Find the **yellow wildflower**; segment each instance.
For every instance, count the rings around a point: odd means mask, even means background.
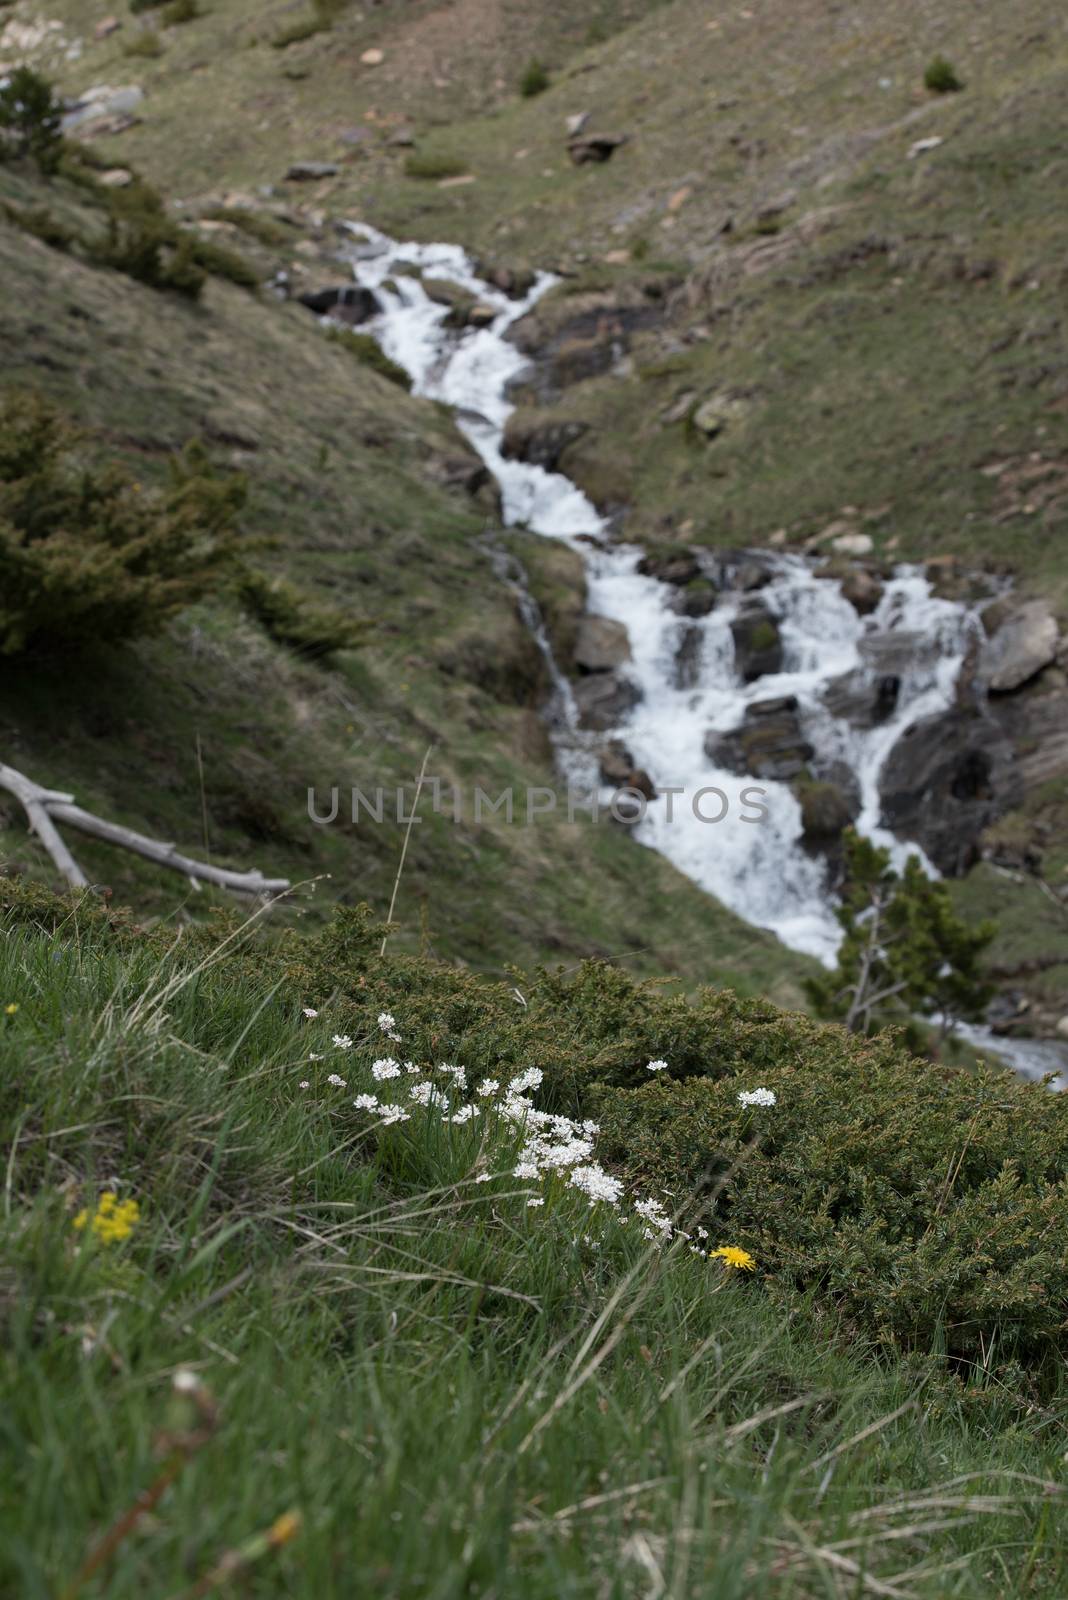
[[[756,1264],[753,1257],[744,1249],[734,1246],[722,1246],[710,1252],[710,1257],[721,1259],[725,1267],[750,1271],[755,1270]]]
[[[89,1227],[93,1235],[105,1244],[122,1242],[128,1238],[139,1220],[139,1205],[136,1200],[128,1199],[120,1202],[115,1192],[109,1190],[102,1193],[94,1211],[84,1208],[74,1217],[72,1226],[79,1231]]]
[[[19,1011],[19,1004],[16,1002],[11,1002],[4,1007],[4,1014],[8,1016],[13,1016]]]

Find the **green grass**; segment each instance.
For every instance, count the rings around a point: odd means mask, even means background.
[[[992,1380],[957,1384],[921,1358],[906,1364],[845,1344],[819,1294],[773,1310],[758,1274],[732,1276],[676,1245],[662,1253],[551,1178],[540,1210],[525,1205],[533,1185],[511,1178],[516,1138],[489,1113],[471,1131],[428,1116],[375,1134],[348,1103],[382,1042],[361,1032],[351,1053],[331,1050],[335,1009],[304,1020],[300,986],[256,975],[257,958],[117,937],[94,919],[60,926],[22,914],[0,938],[0,1005],[5,1067],[0,1099],[5,1181],[0,1218],[0,1584],[21,1597],[216,1593],[207,1575],[232,1551],[249,1564],[250,1594],[350,1595],[354,1574],[370,1575],[383,1598],[523,1594],[536,1600],[641,1593],[846,1597],[868,1592],[943,1598],[1062,1593],[1066,1582],[1061,1403],[1029,1406]],[[110,1186],[140,1202],[141,1220],[125,1243],[99,1245],[73,1227],[74,1215]],[[103,1536],[180,1455],[176,1482],[87,1581],[68,1587]],[[461,1060],[475,1073],[494,1060],[501,1041],[472,1015]],[[195,1401],[174,1393],[175,1373],[192,1373],[216,1419],[197,1439]],[[277,1549],[254,1539],[289,1512],[301,1519],[297,1535]],[[397,1050],[430,1065],[431,1035],[418,1028]],[[347,1075],[347,1092],[327,1087],[326,1069]],[[376,987],[392,980],[372,959],[366,975]]]

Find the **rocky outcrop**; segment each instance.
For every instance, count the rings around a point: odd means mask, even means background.
[[[1028,683],[1056,660],[1059,638],[1058,624],[1047,602],[1035,600],[1011,608],[1000,618],[982,653],[980,672],[991,694],[1012,693]]]
[[[717,588],[709,578],[697,577],[684,586],[677,588],[670,601],[671,608],[677,615],[691,619],[705,617],[714,609],[717,599]]]
[[[688,585],[702,575],[702,569],[696,554],[689,549],[675,547],[660,551],[654,550],[641,557],[636,570],[644,576],[652,577],[663,583],[682,586]]]
[[[883,582],[874,574],[864,567],[855,567],[846,573],[841,582],[841,592],[843,596],[861,616],[871,615],[877,608],[883,593]]]
[[[528,267],[511,267],[479,259],[475,264],[476,275],[482,280],[489,283],[512,299],[523,299],[531,292],[537,280],[537,275],[534,270]]]
[[[730,625],[734,641],[736,669],[744,682],[749,683],[762,676],[779,672],[783,664],[783,647],[778,625],[767,606],[760,600],[746,601],[738,616]]]
[[[506,425],[502,448],[505,457],[541,466],[550,471],[556,470],[565,451],[589,431],[588,424],[578,420],[550,420],[520,409],[510,416]]]
[[[960,875],[978,859],[978,839],[985,828],[1020,800],[1021,790],[1011,746],[994,719],[978,711],[955,709],[923,718],[906,730],[893,748],[880,775],[883,824],[903,838],[918,843],[939,870],[951,876]]]
[[[448,308],[444,322],[445,326],[456,329],[488,326],[496,319],[497,311],[492,305],[479,301],[478,297],[458,284],[443,279],[423,278],[422,283],[423,289],[432,301]]]
[[[623,294],[600,291],[548,298],[514,325],[510,337],[531,362],[516,388],[532,391],[539,403],[552,404],[565,388],[612,370],[626,352],[634,335],[659,323],[664,317],[663,301],[636,288]]]
[[[901,683],[900,676],[893,674],[872,674],[861,669],[845,673],[828,684],[823,695],[823,703],[835,718],[847,722],[854,728],[869,729],[887,720],[897,709]]]

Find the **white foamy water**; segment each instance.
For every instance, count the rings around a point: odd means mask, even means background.
[[[415,393],[446,403],[499,484],[506,522],[570,544],[585,563],[590,611],[625,624],[633,657],[624,669],[642,696],[618,727],[595,735],[578,728],[574,697],[556,669],[556,746],[561,769],[571,782],[596,782],[595,748],[618,737],[659,790],[633,834],[747,922],[774,932],[787,946],[832,964],[841,937],[823,861],[803,849],[800,806],[786,783],[744,778],[716,766],[705,753],[706,735],[738,728],[752,703],[793,696],[819,769],[839,760],[856,776],[861,797],[860,830],[891,850],[899,863],[916,848],[880,828],[879,772],[893,747],[912,722],[951,706],[965,652],[978,624],[975,610],[935,596],[921,570],[902,567],[886,585],[876,612],[864,619],[814,564],[794,555],[759,556],[773,571],[759,597],[777,620],[783,644],[783,670],[744,685],[736,669],[732,626],[743,597],[725,593],[707,617],[687,620],[671,610],[673,587],[638,571],[642,550],[610,541],[604,520],[581,490],[563,475],[503,457],[501,446],[511,407],[507,392],[528,362],[505,335],[557,280],[542,273],[526,298],[515,301],[482,280],[459,246],[398,243],[362,225],[353,225],[356,280],[374,291],[385,309],[369,326],[387,354],[410,373]],[[859,689],[888,674],[900,681],[891,715],[873,727],[854,726],[824,703],[829,689],[847,673]],[[497,313],[490,326],[459,333],[445,326],[449,308],[427,295],[421,277],[459,284]],[[966,1035],[974,1045],[1010,1056],[1019,1044],[1022,1069],[1033,1076],[1047,1055],[1030,1041],[1006,1041],[974,1027]],[[694,812],[693,795],[717,788],[728,798],[727,813],[719,823],[703,821]],[[755,822],[738,797],[749,786],[763,791],[766,819]],[[678,686],[677,655],[688,633],[692,686]],[[717,816],[723,804],[710,795],[698,804],[705,816]],[[538,644],[552,658],[543,630]]]

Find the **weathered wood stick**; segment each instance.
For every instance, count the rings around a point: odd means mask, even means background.
[[[74,796],[45,789],[15,769],[0,762],[0,787],[15,795],[23,804],[32,827],[58,869],[73,887],[88,887],[88,880],[65,845],[55,825],[61,822],[83,833],[116,845],[189,877],[196,884],[210,882],[233,892],[257,896],[282,893],[290,887],[289,879],[266,879],[258,870],[242,873],[196,861],[180,853],[174,844],[154,840],[126,827],[106,821],[74,804]]]

